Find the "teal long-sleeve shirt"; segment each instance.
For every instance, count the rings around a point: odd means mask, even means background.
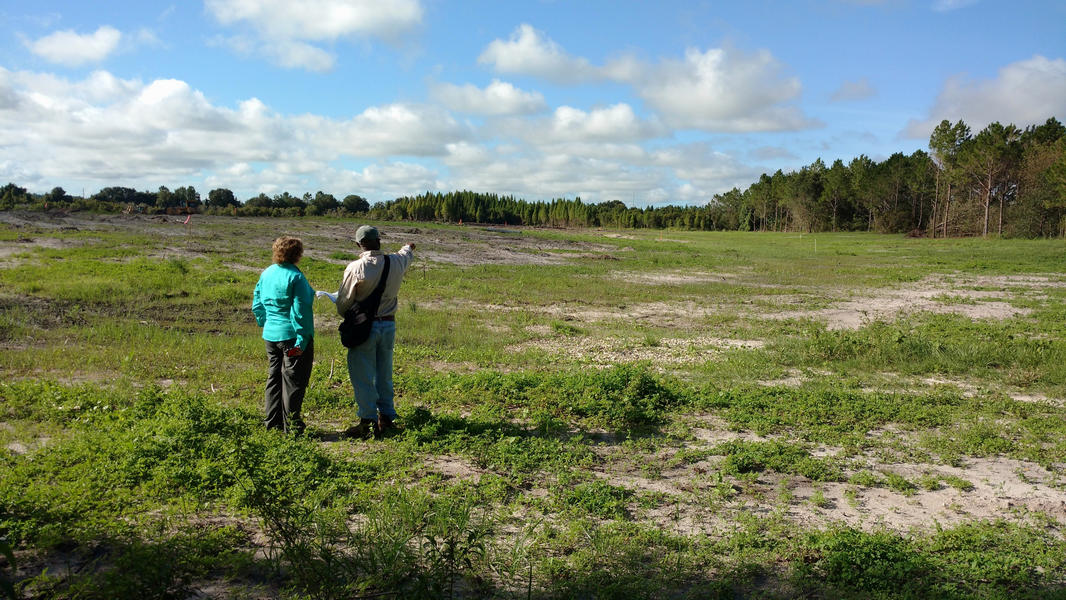
[[[306,342],[314,336],[314,329],[312,307],[314,299],[314,291],[303,274],[295,265],[288,263],[273,264],[263,271],[254,291],[252,309],[257,322],[263,329],[262,338],[267,341],[278,342],[295,338],[297,348],[306,349]]]

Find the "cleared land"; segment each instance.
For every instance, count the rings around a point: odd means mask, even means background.
[[[270,242],[281,233],[299,235],[308,249],[301,266],[316,289],[335,290],[344,265],[357,255],[351,221],[193,217],[187,227],[176,217],[5,213],[0,218],[0,529],[16,543],[17,579],[27,594],[103,597],[130,590],[165,590],[174,597],[396,594],[432,597],[871,597],[1045,597],[1066,595],[1066,303],[1066,249],[1061,240],[915,240],[896,236],[540,230],[379,223],[387,250],[416,241],[419,258],[406,277],[398,319],[397,402],[407,427],[401,434],[368,443],[342,437],[354,416],[332,304],[316,305],[316,363],[305,409],[311,436],[293,441],[257,431],[264,353],[248,305],[258,272],[268,264]],[[130,573],[124,562],[157,565]]]

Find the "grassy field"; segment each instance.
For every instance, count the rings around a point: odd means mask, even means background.
[[[416,241],[418,258],[406,276],[397,319],[396,386],[403,431],[376,442],[345,439],[355,414],[332,304],[316,301],[316,361],[305,406],[308,435],[297,440],[261,431],[265,352],[250,310],[251,292],[277,234],[298,235],[308,249],[300,266],[316,289],[336,291],[345,264],[357,255],[353,221],[194,217],[187,227],[176,217],[0,213],[0,532],[14,552],[0,555],[0,598],[6,582],[19,597],[100,598],[796,598],[1066,598],[1066,245],[1060,240],[934,240],[860,234],[788,234],[506,229],[493,227],[379,223],[386,251]]]

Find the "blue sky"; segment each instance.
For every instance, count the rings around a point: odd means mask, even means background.
[[[0,21],[8,33],[0,44],[0,178],[42,193],[58,185],[77,195],[115,184],[149,190],[193,184],[201,193],[224,186],[244,199],[262,192],[360,194],[373,202],[421,192],[467,189],[538,199],[579,196],[588,201],[620,200],[632,205],[706,203],[714,194],[750,184],[762,172],[796,169],[820,157],[828,163],[865,154],[875,159],[926,148],[930,129],[943,118],[966,121],[975,131],[994,120],[1025,126],[1053,117],[1066,122],[1066,3],[1061,0],[1004,2],[985,0],[861,0],[713,2],[629,1],[452,2],[441,0],[248,0],[68,2],[0,0]]]

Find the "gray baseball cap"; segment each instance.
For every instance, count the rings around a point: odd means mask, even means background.
[[[374,226],[363,225],[358,228],[355,235],[355,239],[356,243],[361,243],[367,240],[379,240],[380,238],[378,230]]]

